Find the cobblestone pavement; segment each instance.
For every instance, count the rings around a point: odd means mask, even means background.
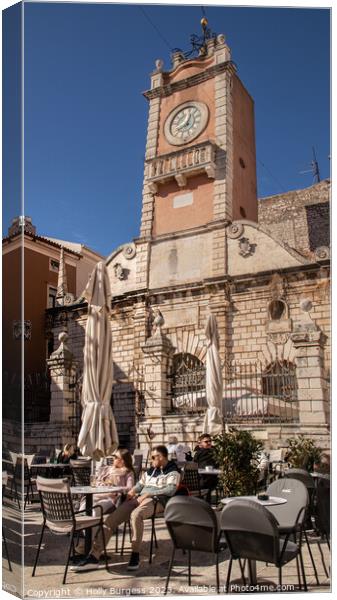
[[[34,579],[31,575],[41,529],[42,517],[37,503],[28,506],[25,513],[25,523],[24,538],[25,543],[24,560],[25,564],[23,582],[21,581],[19,564],[20,550],[20,527],[18,511],[13,509],[13,504],[6,500],[6,507],[4,511],[4,522],[10,556],[12,560],[13,572],[9,572],[7,561],[3,557],[3,589],[21,596],[24,589],[25,597],[40,598],[104,597],[133,595],[138,596],[150,595],[159,596],[163,594],[171,550],[171,542],[163,519],[157,519],[156,526],[158,548],[155,553],[152,564],[148,563],[150,534],[150,521],[146,522],[140,569],[135,573],[126,571],[131,545],[127,542],[124,557],[115,552],[115,536],[111,539],[108,549],[110,570],[108,574],[103,564],[97,570],[85,573],[68,573],[66,585],[62,585],[65,558],[69,541],[68,537],[47,533],[41,550],[39,563]],[[199,595],[215,594],[216,573],[214,557],[204,553],[194,552],[192,558],[192,585],[188,587],[187,568],[187,558],[179,550],[171,577],[169,594],[194,596]],[[257,591],[262,592],[277,591],[278,574],[275,567],[257,562],[258,589],[248,590],[243,587],[237,562],[234,561],[232,573],[231,592]],[[324,571],[323,565],[317,543],[311,545],[320,585],[317,585],[306,545],[303,552],[308,586],[310,592],[330,592],[330,582]],[[296,561],[283,568],[283,586],[281,591],[298,591]],[[223,591],[228,569],[228,553],[224,552],[220,556],[220,584]],[[322,548],[326,565],[329,569],[329,555],[327,544],[323,542]]]

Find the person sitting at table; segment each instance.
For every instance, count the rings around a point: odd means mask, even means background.
[[[202,469],[209,467],[217,468],[218,466],[214,454],[211,436],[205,432],[199,437],[197,446],[194,453],[193,461],[197,463],[199,468]],[[213,474],[202,474],[200,477],[200,489],[209,489],[206,498],[209,503],[211,502],[211,494],[218,484],[218,476]]]
[[[132,461],[132,456],[127,448],[119,447],[113,455],[114,460],[112,465],[101,466],[96,473],[96,486],[118,486],[127,488],[128,492],[135,484],[135,474]],[[93,496],[93,505],[99,505],[103,508],[103,513],[106,514],[114,511],[119,503],[121,497],[120,493],[108,492],[105,494],[97,494]],[[80,510],[85,509],[85,498],[81,500]],[[92,513],[96,516],[100,515],[99,508]]]
[[[168,441],[169,441],[167,448],[169,457],[170,458],[177,461],[178,463],[185,462],[186,458],[186,454],[190,452],[190,448],[185,444],[179,442],[177,436],[170,436]]]
[[[132,551],[127,570],[137,570],[140,563],[139,557],[143,536],[144,520],[152,516],[156,507],[156,513],[162,513],[169,498],[176,494],[180,480],[180,472],[175,462],[168,460],[168,452],[166,446],[158,445],[152,449],[152,466],[142,476],[139,482],[130,490],[125,501],[121,503],[115,511],[107,516],[104,523],[104,531],[106,546],[114,532],[120,524],[130,519],[131,523],[132,545]],[[99,560],[104,549],[101,533],[99,530],[95,537],[90,554],[85,560],[71,567],[71,571],[85,571],[98,568]],[[154,497],[160,498],[155,505]]]
[[[60,464],[69,464],[71,459],[72,460],[76,460],[77,459],[77,455],[75,451],[75,445],[70,443],[67,443],[57,457],[57,463]]]

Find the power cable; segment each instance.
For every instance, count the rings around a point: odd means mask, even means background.
[[[261,160],[257,159],[260,164],[268,173],[281,189],[282,192],[286,193],[286,191],[284,187],[277,179],[270,170]]]
[[[155,30],[159,36],[170,50],[171,53],[173,49],[173,48],[169,43],[165,37],[163,35],[159,29],[151,19],[144,9],[143,10],[142,6],[139,6],[139,8],[145,17],[151,25]]]

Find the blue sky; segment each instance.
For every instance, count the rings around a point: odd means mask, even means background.
[[[30,3],[25,6],[25,214],[30,215],[40,234],[81,242],[106,255],[119,245],[139,235],[145,139],[147,124],[147,102],[141,92],[149,88],[149,74],[154,68],[155,58],[163,58],[166,70],[170,68],[170,47],[189,48],[189,35],[200,30],[201,7],[144,5],[147,18],[138,5]],[[241,79],[255,101],[258,189],[260,197],[311,185],[312,175],[299,173],[308,169],[315,145],[322,178],[329,177],[330,170],[330,12],[323,9],[233,8],[207,6],[206,11],[212,30],[225,34]],[[6,177],[4,188],[4,231],[17,212],[19,187],[12,177]],[[15,136],[8,136],[8,149],[15,157]]]

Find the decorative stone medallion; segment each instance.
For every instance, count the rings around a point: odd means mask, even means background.
[[[115,277],[120,280],[124,280],[126,277],[126,272],[125,270],[120,263],[116,263],[114,266]]]
[[[319,260],[329,259],[330,257],[330,251],[329,247],[325,246],[321,246],[321,247],[316,248],[314,252],[316,258]]]
[[[64,297],[64,305],[71,305],[74,301],[74,295],[70,293],[66,293]]]
[[[244,227],[242,223],[237,223],[235,222],[230,224],[227,228],[227,233],[229,238],[232,239],[236,239],[242,236],[244,232]]]
[[[250,256],[254,253],[255,249],[255,244],[251,244],[248,238],[242,237],[239,241],[239,254],[245,258]]]
[[[209,111],[207,106],[204,102],[188,101],[175,108],[168,116],[164,125],[164,133],[167,140],[170,144],[179,146],[194,140],[205,128],[207,124],[209,116]]]
[[[133,243],[126,245],[123,250],[123,254],[125,258],[129,260],[133,258],[136,254],[136,245]]]

